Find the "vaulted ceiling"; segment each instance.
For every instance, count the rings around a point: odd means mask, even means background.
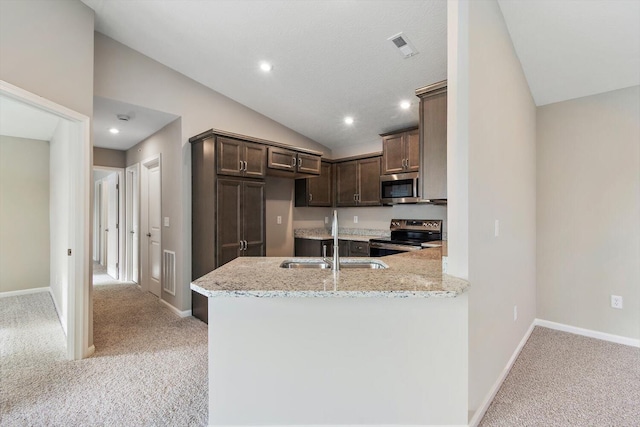
[[[96,11],[96,30],[273,119],[310,138],[333,149],[350,145],[376,142],[380,133],[416,124],[418,109],[414,89],[445,79],[447,70],[447,0],[249,0],[183,1],[82,0]],[[498,0],[537,106],[545,104],[640,84],[640,0],[555,0]],[[405,59],[388,38],[402,32],[419,53]],[[272,72],[266,73],[258,68],[261,60],[273,64]],[[411,102],[407,111],[398,106],[403,99]],[[343,123],[346,116],[354,117],[353,125]]]

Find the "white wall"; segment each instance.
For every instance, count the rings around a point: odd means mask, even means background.
[[[66,332],[68,310],[69,274],[69,261],[66,250],[71,247],[70,228],[68,212],[70,207],[70,171],[68,167],[71,147],[70,142],[70,124],[65,120],[61,120],[50,142],[50,185],[49,189],[50,199],[49,213],[50,217],[50,283],[53,299],[62,325]]]
[[[469,295],[469,410],[475,411],[487,397],[535,317],[536,255],[536,109],[497,1],[469,1],[468,68],[468,126],[469,280],[471,284]],[[494,220],[500,221],[499,237],[494,236]],[[518,307],[518,319],[514,322],[514,306]]]
[[[178,142],[179,154],[172,157],[163,157],[163,169],[171,161],[179,172],[179,177],[174,184],[179,185],[170,197],[178,213],[173,223],[178,230],[181,240],[176,246],[178,283],[175,304],[179,310],[190,310],[191,244],[191,156],[188,141],[190,137],[212,128],[321,151],[330,156],[329,149],[254,111],[115,41],[96,32],[95,39],[95,95],[181,116],[181,134]]]
[[[49,150],[48,141],[11,137],[0,135],[0,292],[15,291],[49,286]]]
[[[619,90],[539,107],[537,114],[538,205],[537,210],[538,245],[537,250],[538,282],[537,294],[538,318],[635,339],[640,338],[640,86]],[[625,308],[618,310],[610,307],[610,294],[623,296]]]
[[[467,425],[466,359],[467,335],[467,294],[452,298],[209,298],[209,331],[209,424],[230,426],[285,425],[294,426],[329,425],[334,426]]]

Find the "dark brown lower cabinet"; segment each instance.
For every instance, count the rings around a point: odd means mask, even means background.
[[[294,252],[296,257],[323,257],[323,247],[326,246],[326,251],[327,257],[332,257],[333,253],[333,240],[329,239],[321,240],[301,238],[295,238],[294,245]]]
[[[229,179],[217,179],[217,208],[216,217],[217,239],[216,268],[221,266],[240,256],[265,256],[265,183],[261,181],[256,181]]]

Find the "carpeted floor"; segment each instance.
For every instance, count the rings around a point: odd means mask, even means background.
[[[640,427],[640,349],[540,327],[536,327],[520,354],[480,424],[481,427],[508,426],[548,426],[561,427],[565,426]]]
[[[94,340],[96,351],[92,357],[79,361],[65,360],[65,339],[49,293],[43,293],[4,298],[0,302],[0,426],[19,426],[207,426],[208,409],[207,348],[207,329],[205,324],[193,318],[180,319],[149,293],[144,293],[133,284],[108,284],[94,287]]]

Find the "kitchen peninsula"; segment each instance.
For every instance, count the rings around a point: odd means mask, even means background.
[[[446,246],[379,258],[388,269],[344,269],[337,272],[320,269],[286,269],[279,266],[286,258],[239,258],[192,282],[191,289],[208,297],[209,313],[209,425],[312,425],[383,424],[406,425],[465,424],[467,419],[467,282],[441,273],[441,258]]]

